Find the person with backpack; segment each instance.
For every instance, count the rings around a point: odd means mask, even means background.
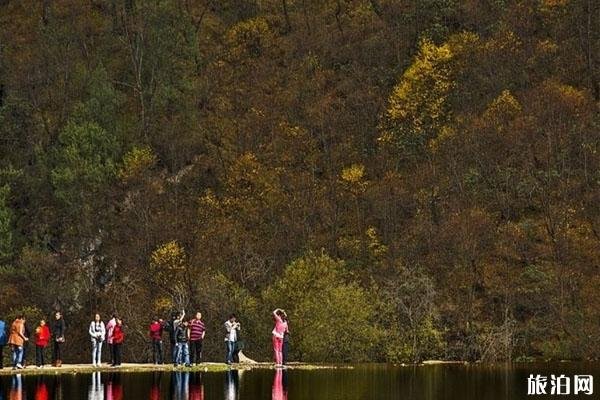
[[[191,364],[195,365],[200,363],[202,359],[202,348],[203,340],[205,336],[205,325],[202,319],[202,314],[199,312],[197,312],[194,319],[190,320],[190,342]]]
[[[116,324],[113,330],[113,362],[112,366],[117,367],[121,365],[122,359],[122,349],[125,337],[123,322],[120,318],[116,318]]]
[[[162,338],[163,334],[164,322],[162,319],[154,318],[152,322],[149,327],[149,335],[152,343],[153,361],[155,365],[160,365],[164,363],[163,347]]]
[[[13,369],[23,369],[22,361],[23,355],[23,349],[24,343],[29,340],[25,335],[25,331],[24,326],[25,322],[25,318],[23,315],[19,315],[13,322],[10,329],[10,334],[8,342],[12,349],[12,361]]]
[[[229,319],[225,321],[224,325],[226,332],[225,340],[227,352],[226,359],[226,363],[230,366],[234,361],[234,354],[236,350],[236,345],[238,338],[238,332],[240,331],[241,327],[240,323],[238,322],[235,314],[230,314]]]
[[[92,344],[92,360],[93,366],[100,366],[101,364],[102,345],[105,340],[106,336],[106,327],[99,314],[95,314],[94,320],[90,324],[88,332],[90,336]]]
[[[0,318],[0,369],[3,369],[3,351],[8,342],[7,328],[6,323],[3,319]]]
[[[66,325],[61,312],[56,310],[55,315],[55,319],[53,323],[52,330],[53,347],[52,358],[52,365],[56,367],[62,367],[62,348],[65,342],[65,337]]]
[[[35,344],[36,348],[36,364],[37,368],[42,368],[45,364],[45,349],[49,344],[51,337],[50,330],[46,323],[45,319],[41,319],[38,325],[35,330],[36,338]]]

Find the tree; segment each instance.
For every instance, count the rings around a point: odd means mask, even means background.
[[[369,298],[369,292],[350,279],[345,278],[344,262],[333,259],[327,255],[310,252],[304,256],[294,261],[287,266],[280,280],[266,290],[264,296],[267,305],[283,307],[289,314],[294,335],[294,352],[303,360],[348,361],[363,361],[370,358],[381,337],[381,333],[375,323],[375,309]]]
[[[13,213],[8,203],[8,196],[10,192],[8,185],[0,187],[0,264],[5,263],[10,261],[13,255],[13,229],[12,225]]]

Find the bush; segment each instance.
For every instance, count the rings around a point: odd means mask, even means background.
[[[292,341],[292,358],[304,361],[364,361],[369,360],[381,337],[380,329],[375,325],[375,309],[369,298],[368,292],[357,283],[347,278],[344,261],[335,260],[325,254],[317,254],[310,252],[303,257],[292,262],[286,269],[281,279],[265,291],[264,296],[265,303],[273,308],[278,307],[284,308],[290,317],[290,329]]]

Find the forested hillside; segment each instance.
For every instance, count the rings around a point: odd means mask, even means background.
[[[88,360],[87,326],[96,309],[106,317],[115,309],[126,321],[125,361],[147,359],[147,326],[153,315],[167,316],[175,307],[202,311],[208,327],[206,356],[217,361],[223,359],[223,322],[231,311],[239,315],[248,356],[265,360],[270,356],[271,309],[279,306],[289,311],[293,358],[308,361],[417,361],[428,358],[476,360],[596,358],[600,357],[600,2],[589,0],[0,0],[0,316],[7,319],[24,310],[31,325],[57,308],[63,309],[68,327],[65,360]]]

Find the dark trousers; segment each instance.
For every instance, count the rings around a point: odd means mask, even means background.
[[[53,343],[52,362],[55,363],[58,361],[62,361],[62,347],[63,343],[55,341],[54,339]]]
[[[111,343],[107,343],[108,347],[108,349],[110,357],[110,364],[113,365],[114,363],[114,350],[113,346],[115,346]]]
[[[201,338],[200,340],[196,340],[190,341],[190,343],[191,363],[194,364],[200,363],[202,360],[202,345],[203,340]]]
[[[175,364],[177,362],[177,358],[178,350],[175,342],[173,341],[171,341],[171,362]]]
[[[26,366],[27,361],[27,356],[29,344],[29,342],[25,341],[23,347],[22,364],[24,366]]]
[[[113,343],[112,347],[113,353],[113,365],[121,365],[122,351],[122,343]]]
[[[282,360],[283,364],[286,364],[288,362],[289,358],[289,340],[285,340],[284,338],[282,349]]]
[[[45,364],[45,347],[36,345],[36,366],[41,366]]]
[[[163,347],[162,340],[152,340],[153,358],[153,362],[156,364],[162,364],[164,363],[163,352]]]

